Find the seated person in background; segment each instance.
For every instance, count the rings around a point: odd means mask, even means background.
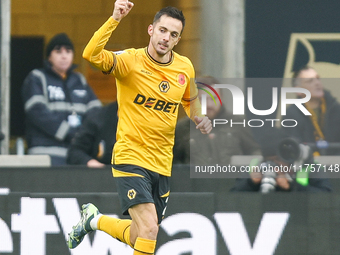
[[[183,118],[178,122],[175,133],[174,156],[173,164],[189,164],[190,162],[196,164],[219,164],[228,165],[232,155],[259,155],[261,152],[259,146],[254,139],[248,126],[245,127],[241,124],[234,125],[231,127],[230,122],[231,118],[235,122],[242,122],[244,118],[232,116],[232,113],[228,112],[219,102],[219,100],[215,97],[216,105],[209,95],[206,97],[207,101],[207,112],[206,116],[213,121],[213,119],[227,119],[228,123],[224,125],[216,125],[208,136],[202,136],[198,130],[196,130],[194,125],[190,122],[189,118]],[[203,77],[197,79],[197,84],[198,88],[203,87],[200,83],[211,85],[220,83],[213,77]],[[204,92],[203,90],[199,89],[199,97],[201,97]],[[215,89],[221,97],[222,89]]]
[[[304,115],[295,105],[288,106],[286,119],[295,119],[298,123],[296,127],[285,128],[286,133],[304,143],[316,143],[316,146],[324,141],[331,143],[340,142],[340,132],[339,128],[340,124],[340,105],[332,95],[326,90],[324,90],[317,71],[310,67],[306,66],[295,72],[292,82],[293,82],[293,86],[304,88],[310,91],[311,95],[311,99],[306,103],[304,105],[306,108],[312,115],[308,116]],[[331,148],[325,151],[327,155],[340,155],[340,148],[331,149]],[[305,97],[305,94],[298,94],[297,97]],[[314,154],[319,156],[321,151]]]
[[[52,165],[65,165],[67,150],[71,141],[80,125],[85,114],[95,107],[100,107],[101,103],[91,89],[83,75],[74,71],[76,66],[72,64],[74,57],[74,47],[72,42],[66,34],[62,33],[54,36],[49,42],[46,48],[46,59],[44,68],[40,69],[35,69],[29,73],[24,82],[22,90],[22,95],[26,116],[26,127],[25,136],[28,146],[28,154],[44,154],[50,155]]]
[[[241,178],[237,178],[234,186],[230,191],[251,191],[265,193],[277,191],[298,191],[317,192],[321,191],[328,192],[332,191],[331,185],[328,179],[322,178],[316,172],[311,172],[303,167],[301,173],[298,165],[311,164],[315,162],[310,148],[305,146],[310,152],[303,155],[308,155],[307,159],[302,159],[302,163],[292,163],[292,165],[296,165],[296,168],[290,167],[290,163],[282,158],[278,153],[280,142],[284,141],[288,138],[281,129],[273,128],[271,133],[267,134],[265,142],[263,140],[261,149],[263,158],[262,162],[260,162],[256,159],[251,162],[250,168],[255,170],[248,172]],[[277,167],[275,171],[266,171],[271,167]],[[279,169],[285,169],[280,172]],[[258,166],[258,168],[254,168],[254,166]]]
[[[102,167],[111,163],[111,159],[113,146],[116,141],[116,132],[118,119],[117,114],[118,107],[117,102],[113,102],[88,114],[76,135],[72,141],[67,153],[67,163],[74,165],[86,165],[89,167]]]

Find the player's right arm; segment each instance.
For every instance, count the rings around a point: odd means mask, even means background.
[[[134,5],[133,3],[128,1],[129,0],[117,0],[115,3],[113,12],[112,16],[116,21],[120,22],[120,20],[126,16],[130,11]]]
[[[116,28],[122,18],[126,16],[133,7],[133,3],[126,0],[116,0],[113,14],[94,34],[90,41],[86,46],[83,52],[83,58],[89,61],[93,65],[97,68],[105,72],[109,72],[113,70],[115,65],[115,56],[109,51],[104,49],[112,33]]]

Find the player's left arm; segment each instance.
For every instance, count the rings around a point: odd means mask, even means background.
[[[191,120],[195,122],[196,126],[196,129],[200,129],[201,133],[204,134],[208,134],[211,132],[212,128],[211,120],[207,117],[201,114],[201,105],[197,95],[197,93],[192,100],[183,98],[181,103],[187,115]],[[197,92],[197,87],[196,90]]]
[[[198,97],[198,91],[197,86],[193,78],[190,78],[186,87],[184,94],[182,98],[181,103],[187,115],[191,120],[195,122],[196,126],[196,128],[200,130],[202,134],[209,134],[212,129],[212,125],[210,119],[202,114],[201,111],[201,104]],[[188,59],[187,58],[188,67],[186,70],[189,78],[190,77],[195,77],[195,73],[194,68],[190,60]]]
[[[211,132],[212,128],[211,120],[207,117],[206,116],[202,117],[195,116],[196,129],[198,129],[200,130],[202,134],[209,134]]]

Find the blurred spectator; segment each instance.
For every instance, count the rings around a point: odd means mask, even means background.
[[[96,97],[83,75],[73,70],[77,66],[73,65],[74,53],[74,47],[72,42],[65,33],[61,33],[54,36],[49,42],[46,48],[46,59],[44,68],[32,70],[25,79],[22,90],[22,94],[26,116],[26,129],[25,134],[28,146],[28,154],[46,154],[51,156],[51,161],[52,165],[62,165],[66,164],[66,153],[71,141],[80,125],[85,114],[95,107],[100,107],[101,103]]]
[[[331,185],[328,179],[319,177],[317,172],[309,172],[310,169],[306,169],[307,164],[312,164],[314,161],[311,149],[306,147],[310,152],[303,154],[305,158],[303,158],[301,163],[297,164],[286,161],[278,154],[280,142],[287,138],[283,131],[279,129],[273,128],[271,132],[266,135],[266,140],[261,142],[261,148],[263,159],[260,163],[256,158],[251,162],[250,167],[254,171],[246,172],[242,178],[237,178],[234,186],[230,191],[251,191],[265,193],[280,191],[299,191],[316,192],[321,191],[328,192],[332,191]],[[302,165],[302,171],[298,171],[300,165]],[[295,167],[291,167],[290,163],[297,166]],[[270,169],[275,169],[275,171],[271,171]]]
[[[93,111],[85,118],[83,123],[72,142],[69,148],[67,158],[67,163],[75,165],[86,165],[89,167],[102,167],[111,163],[111,159],[113,146],[116,141],[116,133],[118,117],[117,116],[117,111],[118,107],[116,101],[106,106],[97,110]]]
[[[216,95],[215,96],[216,104],[210,96],[206,96],[207,102],[207,117],[213,121],[213,119],[224,119],[228,120],[228,123],[224,125],[216,125],[208,136],[202,136],[188,118],[184,118],[179,121],[176,128],[174,151],[174,164],[187,164],[191,163],[203,165],[206,164],[219,164],[228,165],[232,155],[253,155],[260,154],[260,149],[257,143],[256,143],[248,126],[243,126],[242,124],[238,124],[231,126],[230,122],[241,122],[244,120],[240,117],[235,117],[222,106],[219,102]],[[197,84],[198,88],[203,87],[200,83],[211,85],[220,83],[214,78],[209,76],[197,79]],[[199,90],[199,97],[201,98],[202,94],[207,93],[200,89]],[[222,90],[220,89],[215,89],[221,97]]]
[[[340,133],[339,129],[340,123],[340,105],[334,97],[330,93],[330,92],[324,89],[319,76],[316,70],[308,66],[306,66],[296,71],[293,77],[293,86],[304,88],[310,91],[311,95],[311,99],[306,103],[304,105],[312,115],[308,116],[304,115],[295,105],[288,106],[286,119],[295,119],[298,123],[296,127],[285,128],[285,131],[291,136],[297,138],[300,142],[309,143],[315,143],[315,147],[327,147],[328,143],[340,143]],[[318,150],[314,155],[326,154],[331,155],[340,154],[340,148],[330,148],[324,151]],[[304,94],[297,94],[298,97],[304,97]]]

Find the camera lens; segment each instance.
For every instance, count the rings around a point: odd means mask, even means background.
[[[299,144],[298,142],[291,138],[287,138],[282,141],[279,146],[279,155],[285,160],[291,163],[292,163],[298,159],[300,155],[300,151]]]

